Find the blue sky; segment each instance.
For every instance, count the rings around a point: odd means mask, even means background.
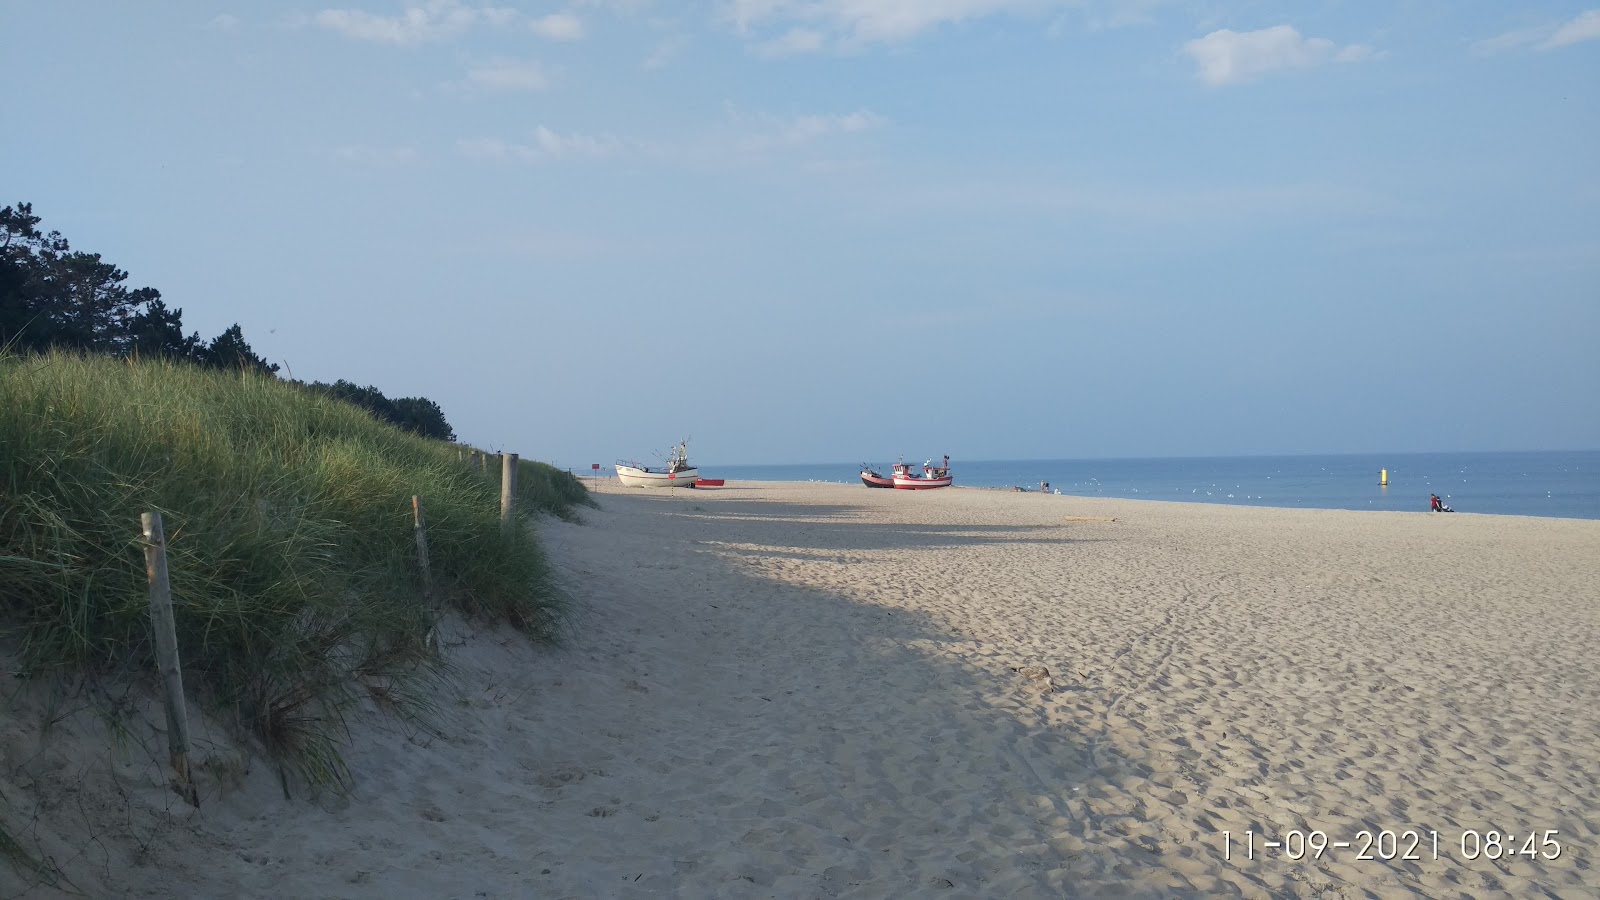
[[[0,101],[2,202],[30,201],[49,226],[157,288],[207,337],[238,321],[258,351],[305,379],[346,379],[439,401],[463,440],[576,467],[649,456],[684,435],[701,464],[883,459],[950,452],[954,459],[1600,448],[1600,9],[1562,2],[1269,3],[1142,0],[588,0],[545,4],[328,0],[328,5],[0,2],[0,44],[14,74]]]

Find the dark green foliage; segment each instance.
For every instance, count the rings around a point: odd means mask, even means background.
[[[280,367],[275,364],[269,364],[255,353],[243,337],[241,328],[236,322],[208,344],[200,355],[201,361],[212,368],[236,370],[254,370],[274,375]]]
[[[357,406],[367,411],[378,419],[392,424],[398,422],[399,414],[393,403],[378,388],[371,386],[360,386],[343,378],[331,384],[314,382],[306,386],[311,390]]]
[[[314,382],[304,387],[314,392],[350,403],[367,411],[379,420],[394,425],[419,436],[454,442],[455,435],[437,404],[425,398],[404,398],[390,400],[375,386],[361,386],[342,379],[332,384]]]
[[[455,434],[445,418],[442,409],[433,401],[419,397],[407,397],[392,401],[398,417],[397,425],[406,430],[418,435],[446,441],[455,441]]]
[[[130,357],[141,359],[199,360],[205,346],[197,333],[184,336],[180,309],[170,309],[157,297],[129,319],[127,352]]]
[[[113,351],[125,332],[126,324],[138,307],[156,296],[150,289],[130,290],[125,285],[126,273],[103,261],[99,255],[74,251],[58,232],[43,233],[29,203],[0,209],[0,308],[0,345],[31,351],[53,347]]]

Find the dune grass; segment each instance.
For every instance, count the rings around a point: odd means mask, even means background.
[[[163,513],[185,683],[202,701],[252,733],[290,773],[315,786],[345,787],[349,780],[340,751],[345,713],[368,699],[399,715],[426,716],[430,682],[445,664],[426,642],[443,608],[425,601],[416,560],[410,497],[423,499],[436,597],[473,617],[510,624],[539,640],[555,639],[563,623],[564,604],[532,529],[500,527],[498,469],[474,474],[462,460],[463,447],[409,435],[344,402],[311,395],[270,376],[98,358],[0,355],[0,627],[17,643],[25,670],[36,677],[57,672],[154,671],[139,516],[150,509]],[[571,475],[529,460],[519,468],[519,511],[573,517],[590,495]]]

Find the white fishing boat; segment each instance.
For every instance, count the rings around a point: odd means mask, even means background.
[[[935,466],[931,460],[925,463],[920,474],[915,473],[912,466],[903,462],[897,463],[894,467],[892,479],[893,487],[897,489],[920,490],[947,487],[953,485],[953,477],[950,472],[946,455],[943,466]]]
[[[642,466],[633,461],[618,461],[615,467],[621,485],[632,487],[693,487],[698,478],[698,471],[687,459],[687,441],[677,444],[664,466],[658,467]]]

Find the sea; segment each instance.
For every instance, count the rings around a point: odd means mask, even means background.
[[[1052,494],[1274,507],[1403,511],[1427,511],[1435,492],[1457,513],[1600,519],[1600,450],[1592,451],[1489,452],[1108,459],[1001,460],[950,460],[956,485],[973,488],[1039,491],[1046,481]],[[769,465],[701,465],[701,477],[740,480],[859,483],[860,463]],[[879,473],[889,475],[893,460],[870,461]],[[924,459],[907,460],[920,466]],[[1379,483],[1386,470],[1387,484]]]

